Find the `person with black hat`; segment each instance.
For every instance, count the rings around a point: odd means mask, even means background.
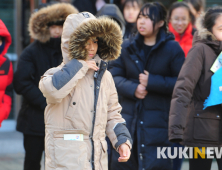
[[[61,44],[61,36],[63,28],[63,24],[65,20],[68,15],[74,13],[78,13],[77,9],[71,5],[66,3],[58,3],[41,8],[39,11],[34,13],[31,17],[29,21],[29,29],[30,35],[35,41],[25,48],[20,57],[18,61],[17,69],[14,75],[13,83],[15,90],[18,94],[22,95],[23,99],[22,105],[19,114],[17,122],[17,130],[24,134],[24,143],[25,155],[24,170],[40,170],[40,163],[43,151],[44,151],[45,123],[44,125],[44,110],[46,106],[46,100],[41,92],[38,87],[38,85],[41,75],[43,75],[45,71],[52,67],[56,67],[61,63],[62,59],[62,55],[60,46]]]

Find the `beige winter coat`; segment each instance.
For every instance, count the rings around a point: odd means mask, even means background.
[[[107,134],[114,148],[117,149],[121,144],[126,142],[131,147],[131,137],[125,125],[125,121],[120,114],[122,108],[118,102],[117,94],[112,75],[106,69],[108,64],[101,59],[111,60],[117,58],[120,53],[122,40],[119,26],[113,21],[107,18],[96,19],[91,13],[80,13],[78,14],[72,14],[68,16],[64,24],[62,39],[62,43],[63,63],[56,68],[52,68],[45,73],[39,83],[39,87],[46,98],[48,104],[45,110],[45,122],[46,134],[45,138],[46,170],[89,170],[93,169],[98,170],[108,170],[107,145],[105,138]],[[102,58],[97,55],[93,58],[99,65],[98,77],[94,79],[94,70],[89,70],[85,60],[88,52],[85,49],[85,45],[90,36],[99,38],[99,47],[98,52]],[[64,140],[64,134],[84,134],[84,141],[68,140]]]

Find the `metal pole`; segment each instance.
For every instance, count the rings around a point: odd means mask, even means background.
[[[20,55],[22,51],[22,40],[21,36],[22,38],[21,31],[21,23],[22,17],[21,13],[22,9],[22,0],[16,0],[15,1],[14,0],[16,9],[15,16],[15,38],[16,52],[17,56],[21,56]],[[21,96],[14,93],[15,95],[15,108],[14,119],[17,119],[18,114],[21,107],[22,99],[21,101]],[[17,60],[16,63],[17,65]],[[18,61],[18,58],[17,59]]]
[[[30,0],[30,17],[34,11],[35,7],[35,3],[34,0]],[[31,44],[34,40],[35,39],[30,38],[30,42]]]
[[[32,14],[34,12],[34,8],[35,4],[34,5],[34,0],[30,0],[30,13]]]

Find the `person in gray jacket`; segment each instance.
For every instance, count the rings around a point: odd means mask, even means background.
[[[105,5],[98,11],[96,15],[97,17],[104,16],[108,17],[112,19],[117,22],[120,27],[122,31],[122,35],[126,34],[125,33],[125,24],[126,24],[123,16],[119,8],[114,4],[107,4]]]

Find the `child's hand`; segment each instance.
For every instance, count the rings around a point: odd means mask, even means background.
[[[98,71],[99,69],[97,66],[95,61],[93,60],[90,60],[86,61],[86,62],[88,66],[88,68],[93,70]]]
[[[139,78],[140,84],[141,84],[146,87],[147,87],[148,82],[149,72],[145,70],[144,69],[144,73],[139,74]]]
[[[130,157],[131,154],[129,146],[126,144],[124,143],[120,145],[119,150],[120,157],[118,159],[119,162],[127,162]]]
[[[147,93],[146,87],[141,84],[140,83],[137,87],[136,91],[135,92],[135,97],[139,99],[144,99],[148,92]]]

